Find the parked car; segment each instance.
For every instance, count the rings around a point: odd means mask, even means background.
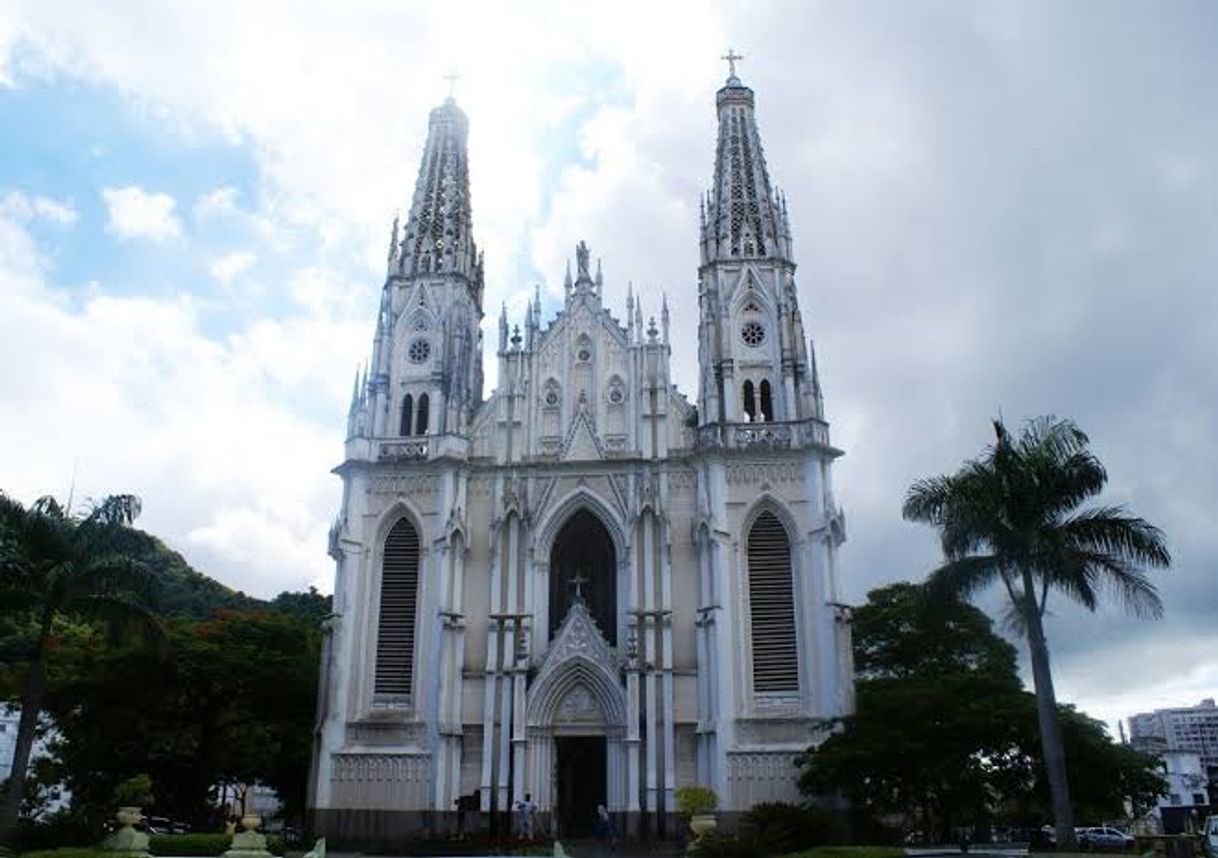
[[[1076,833],[1079,846],[1088,849],[1114,849],[1118,850],[1131,849],[1135,843],[1134,837],[1115,828],[1101,826],[1078,829]]]

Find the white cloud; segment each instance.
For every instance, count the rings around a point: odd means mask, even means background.
[[[237,188],[230,186],[223,186],[204,193],[198,197],[193,206],[193,212],[196,219],[200,220],[234,214],[237,210],[236,203],[240,193]]]
[[[248,251],[238,251],[214,258],[209,266],[209,272],[214,279],[226,288],[230,287],[234,279],[250,269],[257,262],[257,255]]]
[[[335,504],[337,485],[325,466],[339,457],[351,360],[366,338],[366,325],[340,318],[331,303],[325,316],[311,312],[309,302],[280,318],[252,318],[231,336],[218,341],[204,333],[198,302],[190,298],[116,297],[99,288],[78,304],[46,282],[47,268],[30,233],[9,207],[0,208],[0,363],[20,369],[0,375],[0,411],[41,416],[36,419],[0,421],[0,450],[11,451],[5,462],[5,490],[27,500],[45,493],[63,494],[76,461],[78,496],[131,490],[146,501],[141,524],[187,553],[192,563],[232,586],[263,596],[284,589],[328,584],[332,568],[325,552],[325,532]],[[311,269],[300,277],[317,282],[327,275]],[[339,295],[349,284],[327,287]]]
[[[36,218],[45,220],[61,226],[68,226],[74,224],[78,217],[78,212],[71,201],[61,201],[39,195],[30,195],[20,191],[9,191],[0,198],[0,212],[16,219],[21,222],[28,222]]]
[[[181,236],[181,222],[174,213],[176,202],[173,197],[165,193],[151,193],[136,185],[132,185],[120,188],[104,187],[102,194],[108,209],[108,230],[121,239],[144,238],[158,241]]]

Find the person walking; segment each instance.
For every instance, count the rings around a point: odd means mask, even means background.
[[[523,799],[517,802],[516,808],[517,812],[517,827],[518,837],[523,840],[533,841],[535,834],[535,813],[536,807],[531,798],[531,793],[526,792]]]

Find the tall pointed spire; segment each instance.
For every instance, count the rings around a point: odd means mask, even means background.
[[[702,230],[705,263],[743,257],[769,257],[791,260],[790,244],[782,224],[782,211],[771,185],[754,113],[754,93],[736,76],[735,61],[743,58],[732,50],[724,57],[731,65],[730,73],[724,86],[718,91],[716,100],[719,124],[713,185]]]
[[[427,138],[401,248],[401,273],[406,276],[455,271],[475,280],[479,266],[477,250],[473,240],[467,152],[468,120],[451,96],[444,103],[431,111]]]

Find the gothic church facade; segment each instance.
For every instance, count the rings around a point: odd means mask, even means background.
[[[581,241],[558,316],[544,320],[539,297],[516,326],[499,317],[496,388],[483,395],[483,265],[472,235],[465,115],[451,98],[434,111],[405,229],[394,228],[369,369],[357,380],[349,416],[341,508],[329,540],[336,567],[334,614],[327,631],[310,799],[318,831],[343,844],[454,826],[458,800],[490,817],[529,794],[550,831],[578,835],[603,803],[628,831],[662,829],[682,785],[710,785],[729,813],[765,800],[796,800],[794,757],[821,737],[815,722],[850,711],[854,702],[849,629],[836,595],[843,520],[831,483],[834,449],[799,305],[786,201],[771,185],[754,116],[754,95],[733,73],[717,94],[719,129],[712,189],[701,203],[698,349],[700,377],[696,407],[670,382],[671,332],[667,306],[646,322],[641,298],[628,297],[622,321],[604,305],[602,269]]]

